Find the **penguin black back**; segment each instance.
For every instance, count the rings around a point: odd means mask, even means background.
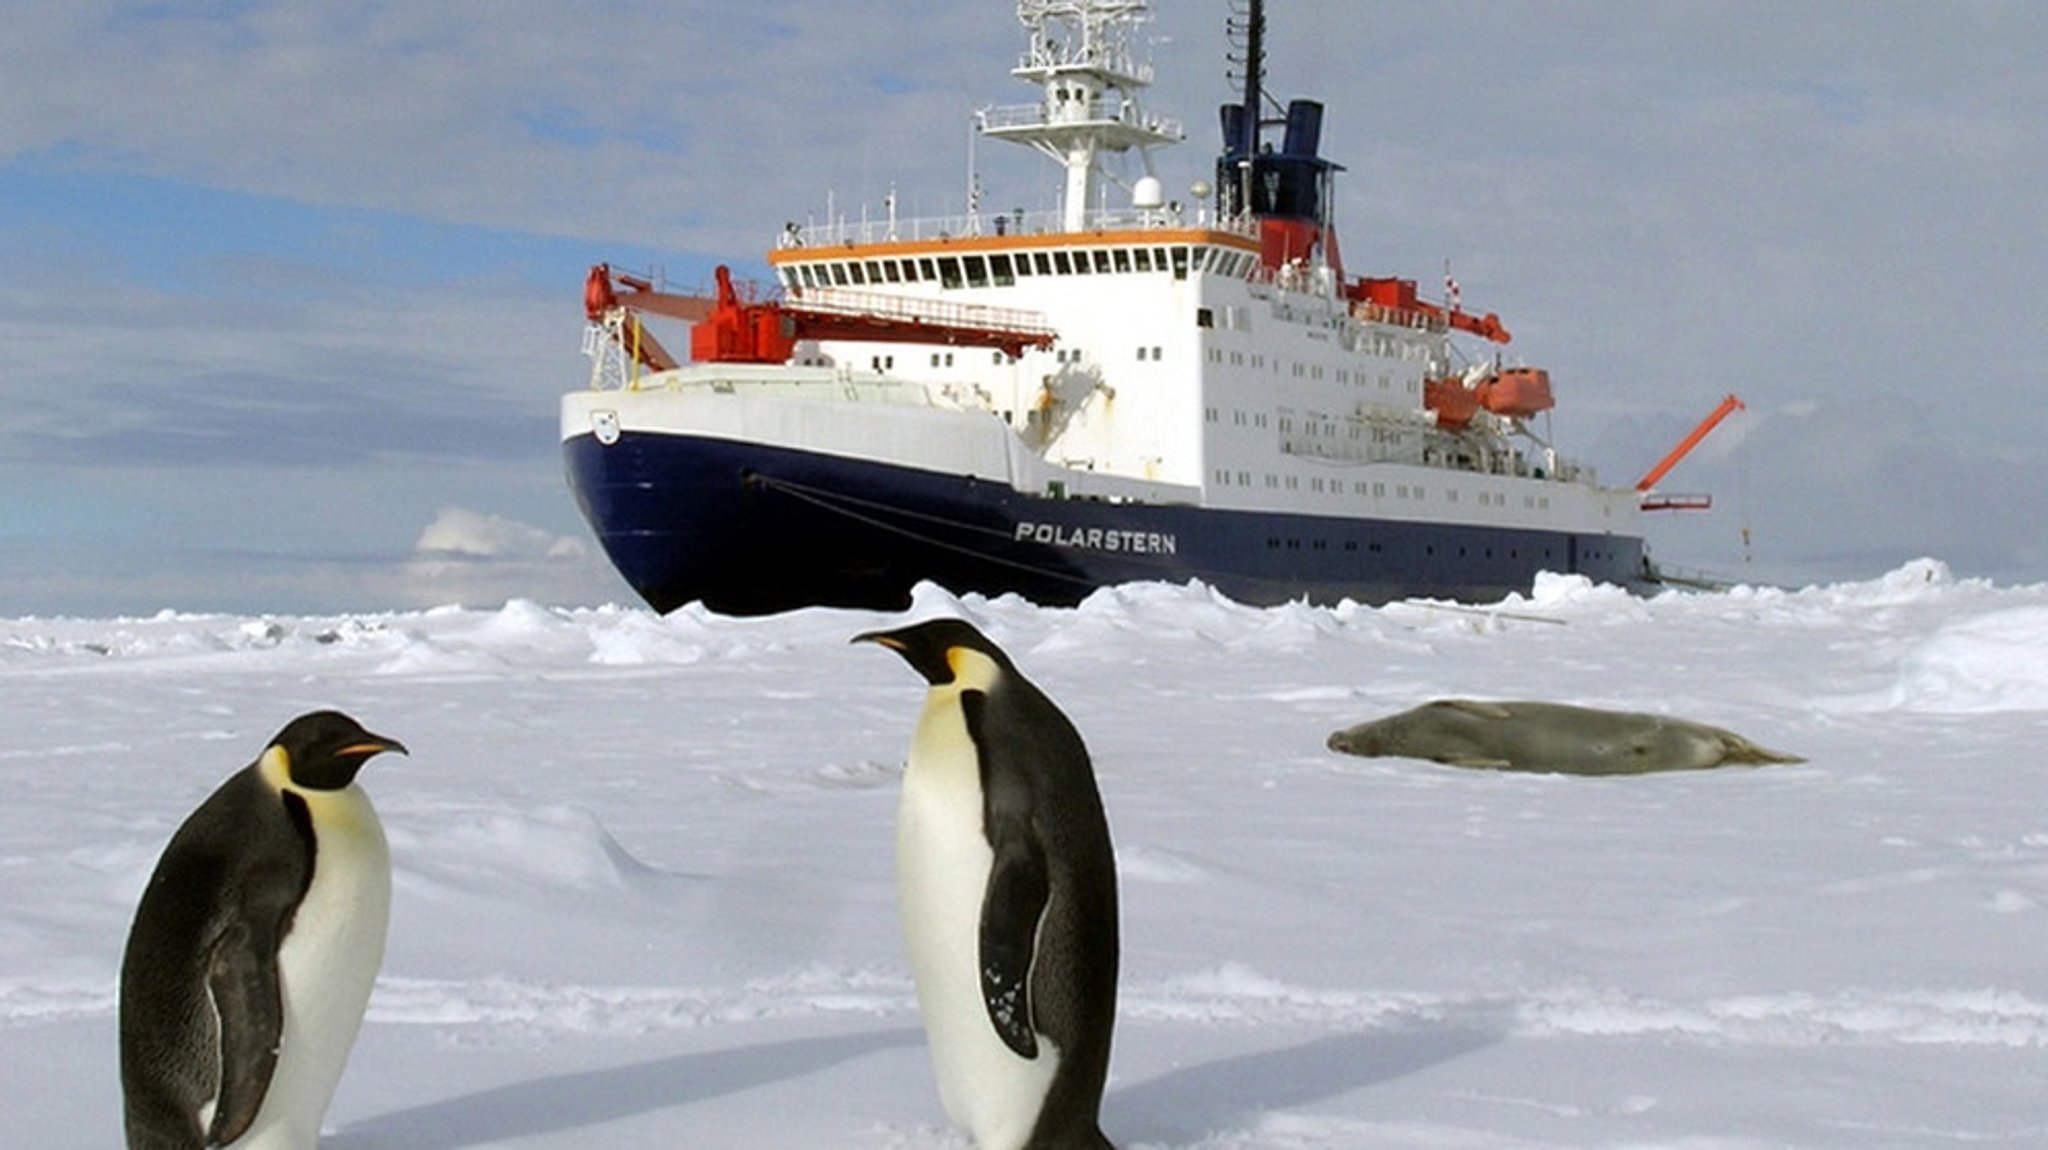
[[[182,823],[166,847],[140,900],[124,953],[120,979],[119,1030],[126,1131],[130,1150],[193,1150],[230,1143],[243,1134],[260,1109],[278,1061],[285,1014],[276,958],[314,875],[318,848],[308,799],[263,773],[266,761],[283,770],[293,786],[321,792],[344,790],[367,758],[403,745],[368,732],[349,717],[327,710],[300,716],[279,732],[256,762],[229,777]],[[211,1103],[213,1120],[203,1126],[200,1118]]]
[[[926,713],[955,706],[975,762],[952,768],[972,771],[978,783],[979,808],[939,817],[971,820],[991,856],[979,899],[973,953],[978,955],[979,999],[987,1015],[985,1023],[1022,1065],[1039,1065],[1047,1041],[1058,1053],[1024,1137],[1010,1117],[991,1117],[982,1100],[955,1096],[968,1088],[946,1083],[960,1061],[1001,1066],[953,1037],[955,1022],[932,1018],[933,1010],[956,1010],[954,993],[923,985],[949,977],[939,958],[918,959],[921,948],[946,945],[914,937],[920,932],[961,930],[944,911],[932,911],[933,880],[920,874],[901,876],[913,960],[947,1108],[982,1141],[1045,1150],[1108,1147],[1096,1123],[1108,1067],[1119,963],[1114,855],[1086,744],[1069,720],[995,644],[963,620],[941,619],[857,637],[894,649],[933,686]],[[945,762],[919,763],[921,733],[906,782],[906,810],[930,820],[926,799],[910,800],[917,775],[950,769]],[[946,865],[921,847],[904,854],[899,840],[899,867],[923,868]],[[925,822],[911,829],[914,843],[945,837]],[[939,741],[921,753],[942,758],[962,755]]]

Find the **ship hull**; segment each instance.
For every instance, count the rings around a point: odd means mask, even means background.
[[[694,601],[725,614],[758,615],[817,605],[896,610],[908,606],[914,585],[927,580],[957,593],[1015,594],[1044,605],[1074,605],[1098,588],[1137,581],[1200,582],[1246,604],[1365,602],[1424,597],[1484,603],[1529,590],[1538,571],[1568,572],[1635,589],[1646,570],[1642,540],[1636,536],[1200,508],[1196,506],[1054,498],[1025,494],[999,482],[829,454],[691,434],[625,431],[608,444],[585,432],[563,440],[568,480],[580,508],[617,570],[647,603],[663,613]]]

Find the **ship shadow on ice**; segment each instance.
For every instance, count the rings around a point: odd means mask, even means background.
[[[352,1123],[320,1143],[328,1150],[374,1150],[401,1146],[411,1150],[453,1150],[584,1128],[639,1114],[679,1108],[780,1081],[798,1078],[881,1050],[923,1043],[923,1032],[915,1027],[798,1039],[674,1056],[631,1065],[526,1080],[425,1104]]]
[[[1102,1126],[1120,1145],[1185,1142],[1252,1125],[1260,1114],[1302,1107],[1427,1069],[1503,1041],[1506,1032],[1476,1026],[1431,1031],[1351,1033],[1326,1036],[1290,1047],[1229,1056],[1178,1069],[1106,1094]]]

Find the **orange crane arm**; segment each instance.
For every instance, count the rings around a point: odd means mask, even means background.
[[[1647,492],[1688,454],[1729,415],[1746,407],[1737,396],[1730,394],[1698,426],[1636,483],[1635,487],[1640,492]]]

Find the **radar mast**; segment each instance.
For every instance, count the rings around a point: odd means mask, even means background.
[[[1145,114],[1138,96],[1152,81],[1152,67],[1135,59],[1131,43],[1136,29],[1150,18],[1144,0],[1019,0],[1016,14],[1030,36],[1026,55],[1012,74],[1043,89],[1040,104],[987,108],[977,113],[982,134],[1031,146],[1061,164],[1066,174],[1061,227],[1068,232],[1084,231],[1102,155],[1138,151],[1151,175],[1150,149],[1179,142],[1184,134],[1178,122]]]

